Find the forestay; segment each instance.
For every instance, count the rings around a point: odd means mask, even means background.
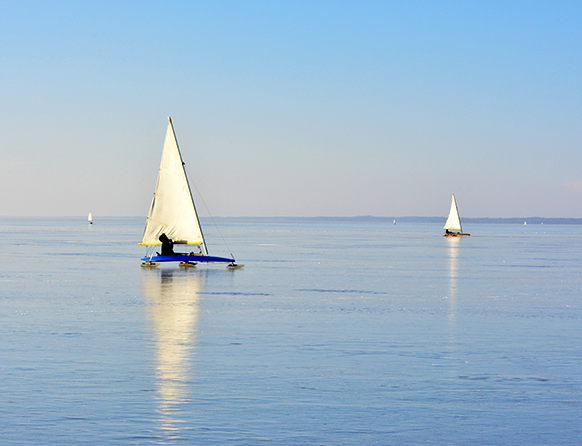
[[[448,218],[445,224],[444,229],[449,230],[457,230],[462,231],[462,229],[456,201],[454,194],[453,193],[450,211]]]
[[[142,240],[139,244],[146,245],[160,245],[159,237],[163,232],[176,243],[183,243],[201,245],[204,255],[207,253],[199,221],[186,175],[182,159],[171,120],[169,120],[155,192],[147,219]]]

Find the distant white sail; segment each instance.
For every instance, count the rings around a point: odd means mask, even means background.
[[[91,212],[89,212],[88,217],[88,221],[91,225],[93,221],[93,217]]]
[[[169,120],[155,192],[147,219],[142,240],[139,244],[146,245],[160,245],[159,237],[163,232],[175,243],[181,243],[201,245],[205,255],[207,252],[194,203],[171,120]]]
[[[449,230],[455,230],[462,231],[462,229],[459,215],[456,200],[453,193],[450,211],[448,218],[445,224],[444,229]]]

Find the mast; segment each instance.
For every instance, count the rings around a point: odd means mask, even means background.
[[[178,143],[173,126],[172,122],[171,117],[167,117],[172,130],[180,158],[182,161],[182,167],[184,171],[184,174],[192,202],[192,204],[198,225],[202,241],[203,254],[208,256],[208,251],[206,246],[205,239],[202,229],[194,200],[192,194],[191,188],[189,182],[188,176],[185,167],[185,162],[183,162],[181,154]]]
[[[464,232],[462,230],[462,226],[459,213],[458,210],[458,208],[454,194],[453,195],[453,200],[455,204],[456,214],[458,220],[459,226],[459,228],[460,232]]]

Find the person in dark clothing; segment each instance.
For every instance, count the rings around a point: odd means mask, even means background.
[[[165,233],[163,233],[159,236],[159,240],[162,244],[162,251],[161,255],[173,255],[175,254],[173,250],[173,244],[172,240],[167,237]]]

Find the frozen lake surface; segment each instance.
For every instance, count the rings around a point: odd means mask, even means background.
[[[156,269],[141,268],[143,218],[96,218],[92,227],[83,219],[0,219],[4,259],[0,272],[0,444],[88,445],[175,444],[222,445],[385,445],[582,445],[582,226],[470,225],[471,238],[443,239],[441,225],[422,224],[253,222],[218,220],[219,230],[244,270],[227,270],[222,264],[185,269],[166,264]],[[229,255],[212,223],[202,220],[211,255]]]

